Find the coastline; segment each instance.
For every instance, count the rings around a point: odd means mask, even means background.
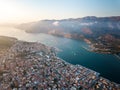
[[[28,71],[25,72],[29,72],[30,76],[31,74],[35,70],[33,67],[37,65],[38,71],[41,72],[41,70],[39,71],[39,70],[41,67],[41,65],[44,65],[43,69],[45,69],[45,74],[50,67],[51,68],[56,76],[58,76],[58,74],[61,78],[65,79],[64,83],[68,83],[67,82],[66,80],[68,76],[72,78],[69,78],[71,79],[73,78],[73,80],[70,80],[71,82],[75,81],[74,82],[76,86],[72,86],[75,88],[78,88],[79,86],[86,89],[91,89],[95,87],[96,86],[100,88],[101,86],[105,86],[105,83],[107,83],[108,87],[114,88],[118,88],[120,87],[119,84],[117,84],[101,77],[99,73],[90,69],[87,68],[80,65],[75,65],[71,64],[60,58],[56,56],[55,52],[55,48],[53,47],[49,47],[43,44],[35,42],[31,42],[17,41],[9,50],[3,58],[1,58],[1,59],[6,61],[2,62],[2,67],[0,68],[6,68],[6,65],[8,65],[8,71],[14,74],[13,75],[15,78],[14,71],[19,77],[19,72],[22,72],[18,70],[19,71],[13,70],[18,68],[15,63],[21,64],[22,61],[27,63],[23,63],[23,65],[25,64],[25,67],[23,68],[32,68],[32,70]],[[29,66],[30,60],[32,65],[33,63],[33,66]],[[11,66],[11,64],[9,63],[13,63],[12,68],[10,68]],[[7,77],[2,76],[4,81],[4,79]],[[42,54],[39,55],[37,54],[38,52]],[[46,77],[41,76],[45,79],[46,81]],[[51,75],[52,73],[48,76],[52,77]],[[62,84],[64,82],[60,80]],[[100,86],[99,83],[102,83]],[[3,65],[5,64],[6,64],[4,67]],[[71,76],[75,76],[73,77],[75,78],[71,77]],[[18,67],[21,68],[22,70],[22,67]],[[36,72],[33,73],[37,74]],[[23,78],[22,76],[21,78]],[[39,79],[41,79],[40,77]],[[32,81],[31,83],[33,83]],[[94,88],[93,90],[95,90]],[[54,80],[54,77],[53,78]],[[77,82],[79,83],[76,83]],[[115,86],[112,86],[113,85]]]

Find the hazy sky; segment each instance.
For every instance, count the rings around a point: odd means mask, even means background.
[[[11,22],[13,23],[35,21],[43,19],[56,19],[71,18],[75,18],[87,16],[120,16],[120,0],[0,0],[0,23],[7,22],[7,23]]]

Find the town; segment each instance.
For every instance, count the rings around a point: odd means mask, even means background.
[[[42,44],[36,42],[32,42],[16,41],[15,44],[10,47],[5,54],[1,54],[0,57],[0,90],[120,90],[120,84],[117,84],[106,79],[100,76],[100,73],[97,72],[89,69],[80,65],[73,65],[61,59],[56,56],[55,49],[52,47],[48,47]]]

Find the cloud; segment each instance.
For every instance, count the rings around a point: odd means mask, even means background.
[[[56,21],[52,23],[54,24],[52,25],[59,26],[59,22],[57,21]]]

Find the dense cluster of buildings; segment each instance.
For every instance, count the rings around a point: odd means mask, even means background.
[[[0,90],[120,90],[120,85],[110,81],[104,78],[99,76],[99,73],[84,67],[80,65],[73,65],[66,62],[57,57],[56,56],[53,48],[50,48],[42,44],[36,43],[31,43],[19,41],[11,47],[7,53],[3,55],[0,59]]]

